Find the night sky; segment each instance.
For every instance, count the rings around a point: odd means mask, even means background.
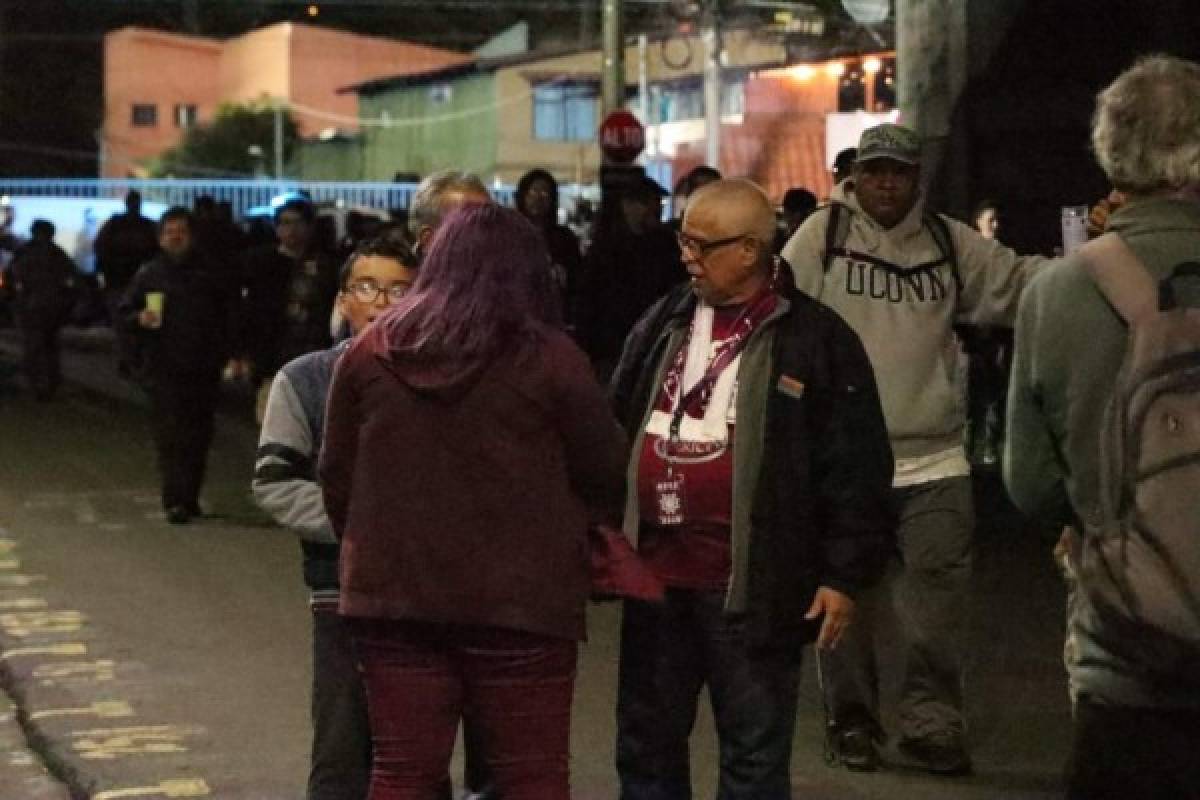
[[[969,31],[971,48],[990,37],[994,49],[983,64],[976,52],[972,74],[956,117],[951,137],[970,151],[965,173],[970,203],[986,196],[1000,201],[1007,224],[1006,238],[1019,249],[1044,251],[1057,238],[1059,206],[1097,200],[1107,189],[1088,149],[1088,129],[1095,93],[1139,55],[1160,50],[1200,61],[1200,0],[969,0],[972,17],[979,18],[979,9],[1013,8],[1012,26],[1000,39],[982,23]],[[199,33],[220,37],[284,20],[310,21],[306,3],[295,0],[194,0],[195,14],[189,19],[186,0],[0,0],[0,176],[92,176],[96,169],[94,133],[101,123],[102,32],[132,24],[186,32],[190,22]],[[594,40],[599,33],[599,0],[324,0],[316,23],[467,50],[522,18],[532,23],[534,47]],[[658,0],[626,0],[627,32],[662,30],[674,23]],[[721,0],[732,12],[738,3],[761,10],[765,0]],[[818,0],[826,9],[837,9],[839,0]],[[963,214],[970,210],[946,203],[948,212]]]
[[[599,26],[599,0],[329,0],[311,3],[292,0],[113,0],[0,0],[0,176],[93,176],[96,170],[95,132],[102,122],[102,36],[106,32],[129,24],[213,36],[233,35],[280,21],[299,21],[467,50],[522,19],[531,19],[535,45],[597,37]],[[664,13],[662,8],[631,0],[630,24],[653,26]],[[320,7],[316,18],[308,16],[309,4]]]

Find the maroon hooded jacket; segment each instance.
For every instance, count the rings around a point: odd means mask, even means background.
[[[319,473],[328,513],[342,544],[340,610],[343,615],[499,627],[571,639],[584,639],[586,601],[589,589],[585,530],[590,519],[620,519],[627,444],[585,357],[566,335],[548,327],[486,364],[433,363],[390,350],[385,324],[369,328],[339,360],[329,399]]]

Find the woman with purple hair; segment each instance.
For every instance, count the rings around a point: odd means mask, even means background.
[[[365,682],[375,751],[369,800],[433,798],[448,768],[459,718],[467,705],[483,730],[485,758],[503,800],[568,800],[568,737],[577,643],[584,638],[585,605],[589,591],[586,539],[588,522],[620,518],[626,445],[585,357],[563,331],[548,256],[538,231],[516,211],[484,204],[455,211],[439,228],[412,291],[365,332],[340,360],[330,393],[320,471],[329,516],[342,543],[340,612],[350,620]]]

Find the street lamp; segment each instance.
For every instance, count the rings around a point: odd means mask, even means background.
[[[254,161],[254,177],[258,179],[266,178],[264,166],[264,150],[259,144],[252,144],[247,147],[247,153]]]

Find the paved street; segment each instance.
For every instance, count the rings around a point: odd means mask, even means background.
[[[80,797],[209,797],[233,800],[297,800],[302,797],[307,758],[309,657],[308,611],[299,575],[299,551],[290,535],[270,525],[251,505],[248,491],[256,430],[237,414],[222,415],[203,503],[212,515],[186,528],[166,525],[159,508],[146,410],[135,394],[108,377],[109,360],[102,349],[72,353],[67,369],[76,379],[53,404],[39,404],[17,390],[0,388],[0,672],[42,754]],[[948,780],[895,771],[860,776],[823,765],[821,709],[811,659],[806,665],[793,769],[795,797],[835,800],[878,798],[1054,798],[1070,726],[1061,665],[1062,593],[1048,556],[1048,544],[1023,528],[1001,501],[994,480],[980,480],[980,528],[967,692],[976,769],[972,777]],[[612,760],[617,605],[604,605],[591,610],[591,641],[582,649],[573,734],[573,783],[579,800],[616,797]],[[13,734],[0,696],[0,799],[65,798],[44,780]],[[712,798],[715,756],[710,719],[702,713],[693,739],[698,798]],[[0,361],[11,367],[12,347],[0,337]]]

